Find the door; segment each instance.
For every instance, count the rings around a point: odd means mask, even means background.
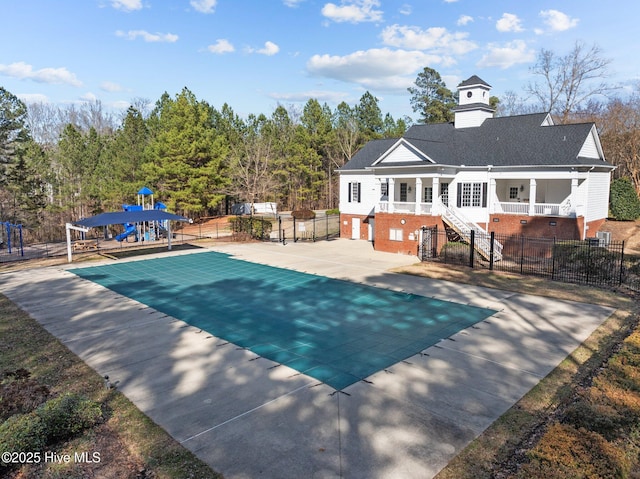
[[[373,242],[374,240],[374,218],[369,218],[368,223],[368,241]]]
[[[361,219],[359,218],[352,218],[352,234],[351,238],[354,239],[360,239],[360,227]]]

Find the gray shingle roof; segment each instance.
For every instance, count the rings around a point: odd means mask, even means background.
[[[473,75],[468,79],[462,82],[458,85],[458,88],[463,87],[474,85],[483,85],[490,88],[491,86],[476,75]]]
[[[541,126],[547,116],[546,112],[544,113],[486,119],[481,126],[456,129],[452,123],[412,126],[402,138],[439,165],[464,166],[554,166],[609,165],[600,159],[582,158],[578,155],[593,126],[593,123],[545,126]],[[395,143],[398,139],[369,141],[341,170],[355,170],[369,167]],[[426,164],[418,159],[406,165]]]

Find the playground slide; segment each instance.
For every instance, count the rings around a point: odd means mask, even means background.
[[[122,233],[116,236],[115,238],[118,242],[122,242],[125,238],[132,234],[138,233],[137,232],[137,228],[135,224],[129,224],[125,225],[125,231]]]

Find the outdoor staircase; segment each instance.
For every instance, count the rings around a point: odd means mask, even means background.
[[[470,243],[472,230],[479,234],[474,235],[474,249],[485,259],[490,261],[491,247],[491,243],[489,233],[475,223],[465,218],[458,209],[448,206],[444,206],[442,217],[445,224],[455,231],[461,238]],[[494,239],[493,252],[493,261],[500,261],[502,258],[502,253],[503,245]]]

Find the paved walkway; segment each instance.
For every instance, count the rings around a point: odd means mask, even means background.
[[[614,311],[609,308],[388,273],[388,268],[416,262],[415,258],[372,251],[368,242],[337,240],[328,242],[287,244],[228,244],[213,248],[243,259],[499,310],[497,314],[406,360],[338,393],[322,383],[227,343],[171,317],[84,280],[59,267],[0,274],[0,291],[30,314],[101,375],[106,375],[146,414],[226,478],[311,478],[422,479],[431,477],[556,366]],[[164,254],[198,254],[190,251]]]

